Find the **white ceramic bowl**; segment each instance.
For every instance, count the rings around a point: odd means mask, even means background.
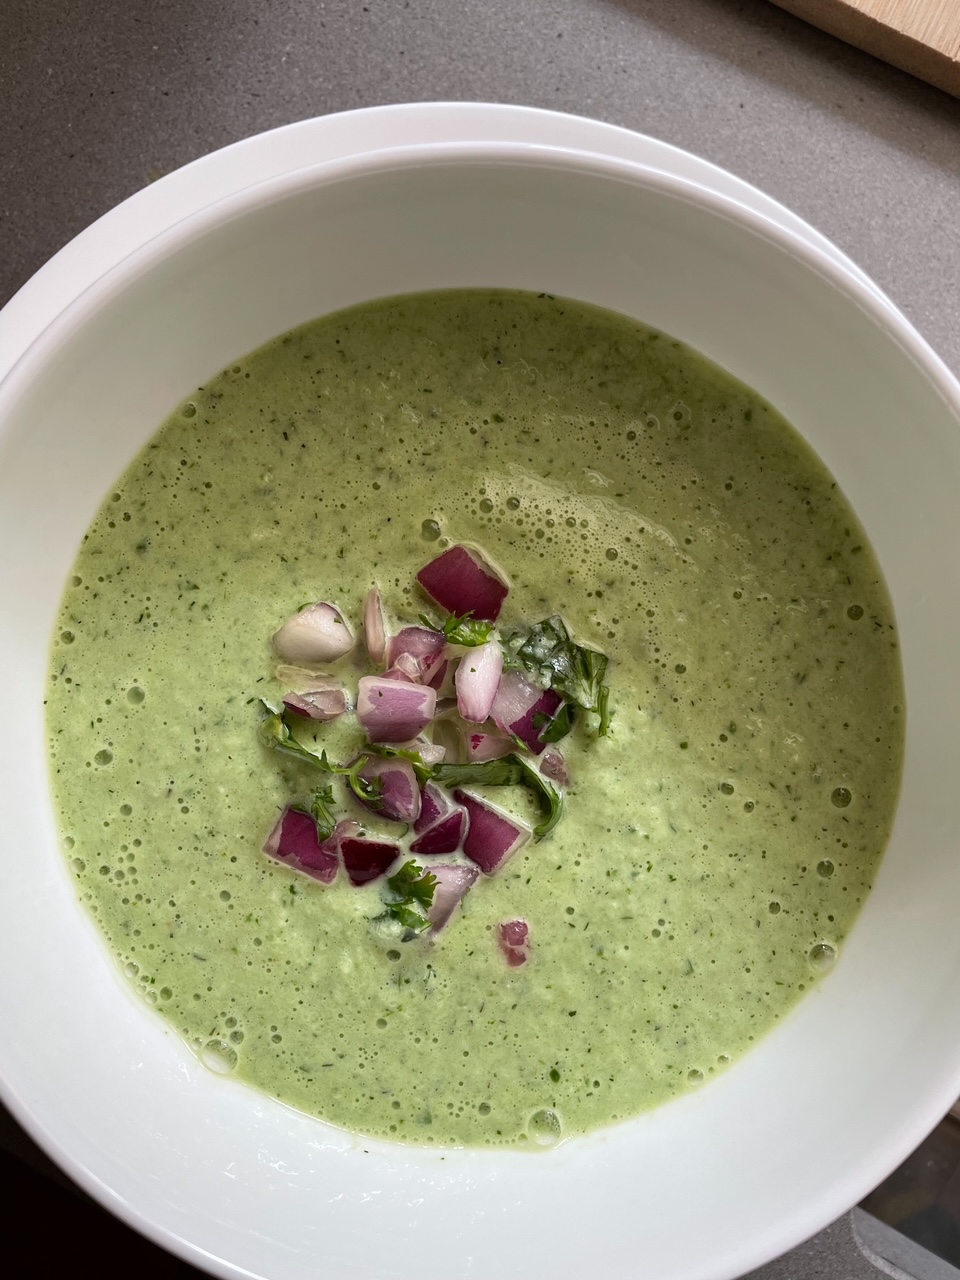
[[[104,1203],[155,1239],[218,1275],[294,1280],[316,1277],[583,1276],[716,1280],[739,1275],[805,1238],[854,1203],[908,1153],[960,1094],[960,838],[960,804],[951,751],[960,705],[953,663],[960,608],[953,586],[960,558],[960,388],[897,312],[834,254],[711,190],[636,163],[562,147],[465,142],[388,148],[297,170],[234,194],[165,229],[77,296],[22,355],[0,386],[0,668],[7,673],[6,732],[0,741],[0,1076],[5,1100],[48,1151]],[[296,323],[363,299],[428,288],[483,285],[548,290],[623,311],[681,337],[768,397],[803,433],[833,471],[864,523],[886,573],[900,628],[909,708],[906,764],[896,828],[876,885],[832,975],[723,1078],[649,1115],[545,1153],[419,1150],[353,1138],[204,1070],[167,1026],[129,992],[76,898],[57,845],[46,774],[42,706],[48,640],[63,583],[80,537],[109,486],[177,401],[224,364]]]

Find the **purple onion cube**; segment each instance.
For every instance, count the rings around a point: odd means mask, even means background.
[[[487,875],[495,874],[531,837],[530,829],[499,809],[465,791],[455,790],[454,797],[467,811],[469,824],[462,852]]]
[[[401,656],[412,660],[418,673],[418,679],[426,683],[429,675],[438,664],[442,661],[446,643],[443,633],[420,626],[411,626],[403,629],[396,635],[391,637],[387,644],[387,662],[390,667],[396,666]]]
[[[510,725],[510,732],[524,743],[534,755],[539,755],[544,749],[546,744],[541,740],[541,733],[556,715],[563,702],[563,697],[550,688],[542,692],[535,703],[517,720]]]
[[[430,562],[417,574],[417,581],[426,594],[449,613],[459,615],[471,614],[477,620],[496,621],[509,590],[509,586],[503,574],[488,561],[478,549],[458,544],[450,548]]]
[[[453,807],[451,800],[445,791],[435,783],[428,781],[424,785],[421,791],[421,801],[420,814],[414,825],[414,832],[419,834],[425,831],[442,817],[449,813]]]
[[[431,688],[376,676],[365,676],[360,679],[358,687],[357,717],[372,743],[405,743],[418,736],[434,718],[436,703],[436,692]]]
[[[410,846],[410,853],[428,856],[447,855],[457,852],[463,841],[467,827],[467,815],[464,809],[458,807],[426,829]]]
[[[526,921],[518,919],[500,923],[498,930],[498,943],[509,967],[514,968],[525,964],[529,958],[530,945],[529,932],[529,927]]]
[[[396,843],[370,838],[357,836],[341,838],[339,842],[341,856],[348,876],[353,885],[360,886],[377,879],[383,875],[400,854],[400,848]]]
[[[288,805],[283,811],[263,846],[263,853],[328,885],[335,879],[339,865],[336,850],[328,847],[329,841],[321,843],[316,822],[312,815]]]
[[[419,817],[421,806],[420,789],[413,766],[409,760],[370,755],[359,772],[359,777],[369,783],[380,781],[379,795],[372,801],[360,800],[366,808],[391,821],[413,823]]]

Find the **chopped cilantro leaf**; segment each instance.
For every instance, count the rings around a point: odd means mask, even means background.
[[[385,910],[377,921],[394,920],[413,934],[419,933],[430,926],[425,913],[432,905],[437,882],[436,876],[423,870],[415,861],[409,860],[387,882],[387,887],[383,895]]]
[[[575,715],[575,708],[573,702],[564,702],[552,720],[545,715],[534,717],[534,728],[538,729],[540,740],[545,743],[554,743],[560,741],[569,734],[573,727]]]
[[[397,873],[387,879],[387,884],[391,892],[396,896],[397,902],[412,903],[428,908],[432,905],[437,879],[431,872],[425,872],[415,861],[411,860],[403,865]]]
[[[390,758],[400,758],[410,762],[418,781],[422,784],[430,779],[432,775],[432,766],[428,765],[417,751],[407,748],[392,747],[384,744],[368,744],[364,749],[366,752]]]
[[[326,764],[325,754],[319,755],[302,744],[294,737],[284,715],[274,711],[268,704],[263,703],[269,713],[261,720],[259,728],[261,740],[266,746],[333,772],[338,771]]]
[[[407,930],[419,933],[429,926],[429,921],[417,911],[403,904],[391,904],[383,914],[388,918],[395,920]]]
[[[531,626],[527,633],[518,632],[508,639],[506,647],[512,665],[529,671],[546,687],[550,687],[584,709],[600,716],[599,734],[606,734],[609,729],[610,718],[608,706],[609,691],[603,682],[608,664],[608,657],[601,652],[578,644],[573,640],[562,618],[557,614]]]
[[[486,643],[494,632],[493,622],[473,618],[472,613],[461,615],[450,614],[439,628],[451,644],[467,647],[474,647]],[[426,616],[420,615],[421,622],[432,629],[436,629],[435,625]]]
[[[362,753],[352,765],[345,768],[335,768],[331,771],[340,773],[344,775],[348,786],[358,800],[374,808],[380,808],[382,804],[383,778],[376,777],[371,779],[363,778],[360,773],[370,758],[368,753]]]

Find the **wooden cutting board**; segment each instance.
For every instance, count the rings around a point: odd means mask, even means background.
[[[773,0],[781,7],[832,34],[960,98],[960,0]]]

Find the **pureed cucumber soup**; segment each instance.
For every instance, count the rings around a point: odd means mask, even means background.
[[[357,1132],[431,1144],[546,1144],[635,1114],[706,1082],[775,1025],[831,965],[869,889],[893,822],[903,749],[902,679],[892,610],[877,563],[855,516],[818,458],[767,403],[678,342],[623,317],[549,296],[497,291],[458,291],[383,300],[304,325],[228,368],[178,408],[107,496],[79,551],[55,633],[48,694],[49,750],[63,840],[79,892],[130,979],[204,1060],[297,1107]],[[291,687],[270,638],[305,602],[332,601],[359,637],[365,597],[378,586],[391,631],[444,617],[416,585],[416,574],[448,546],[480,547],[511,579],[497,635],[560,614],[577,644],[608,655],[610,732],[578,707],[571,733],[556,743],[570,777],[561,820],[471,887],[443,930],[383,935],[387,876],[357,888],[343,871],[327,886],[261,852],[281,810],[330,783],[338,817],[356,818],[371,837],[410,842],[404,827],[360,806],[343,778],[268,749],[259,726]],[[365,733],[351,711],[300,736],[339,765],[355,759]],[[470,787],[532,828],[542,816],[529,786]],[[355,701],[359,678],[376,673],[362,643],[328,669]],[[528,931],[521,962],[511,965],[500,926],[522,920]]]

